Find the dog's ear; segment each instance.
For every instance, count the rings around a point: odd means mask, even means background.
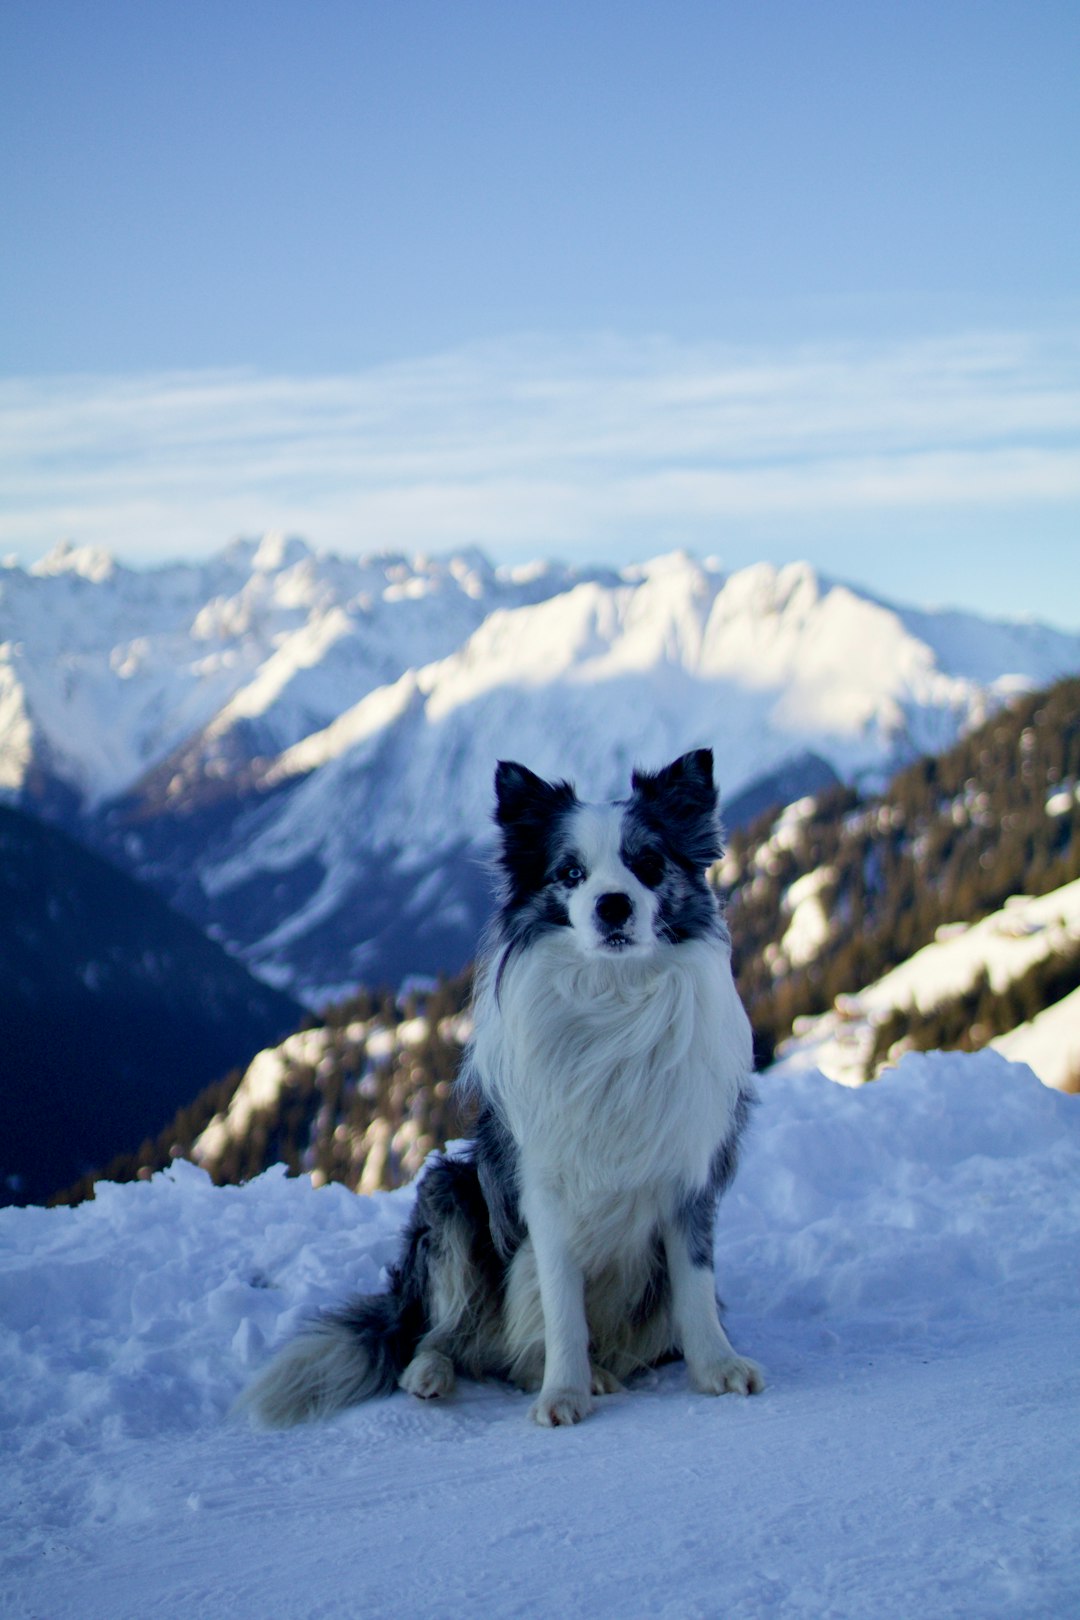
[[[715,809],[717,797],[713,776],[713,755],[711,749],[702,748],[683,755],[658,772],[650,774],[634,771],[632,781],[633,790],[647,800],[654,800],[676,798],[699,809]]]
[[[523,822],[539,825],[574,803],[575,796],[571,785],[564,781],[548,783],[521,764],[511,761],[499,761],[495,772],[496,821],[504,828]]]
[[[577,802],[573,789],[566,781],[548,783],[517,762],[502,761],[498,764],[495,779],[496,803],[495,819],[502,832],[500,864],[508,884],[506,894],[511,901],[519,901],[543,885],[549,857],[549,839],[553,823]]]
[[[690,864],[700,868],[709,866],[722,852],[717,809],[717,791],[714,783],[712,750],[703,748],[685,754],[656,773],[633,772],[632,788],[644,812],[659,828],[667,833],[670,841]]]

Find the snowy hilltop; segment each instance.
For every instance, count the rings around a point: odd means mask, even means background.
[[[25,1619],[79,1614],[89,1620],[208,1615],[264,1620],[392,1615],[404,1620],[459,1616],[778,1616],[1063,1617],[1074,1612],[1080,1572],[1075,1516],[1080,1390],[1072,1375],[1080,1317],[1075,1278],[1080,1221],[1080,1110],[1020,1067],[985,1053],[911,1056],[878,1083],[851,1091],[812,1074],[765,1077],[743,1167],[718,1216],[718,1280],[734,1336],[766,1366],[769,1388],[751,1400],[693,1395],[679,1363],[610,1398],[581,1427],[544,1433],[526,1420],[528,1398],[498,1384],[463,1384],[454,1399],[424,1405],[401,1392],[322,1426],[265,1435],[229,1418],[229,1406],[255,1371],[310,1310],[379,1285],[411,1203],[412,1189],[364,1197],[272,1171],[243,1187],[220,1188],[185,1161],[149,1182],[99,1186],[96,1200],[75,1209],[0,1210],[0,1419],[6,1442],[0,1501],[4,1526],[0,1613]]]
[[[270,535],[258,543],[238,542],[211,560],[139,573],[98,552],[61,547],[31,570],[0,569],[0,789],[66,822],[158,888],[265,977],[319,1002],[368,980],[457,968],[470,957],[488,899],[477,861],[488,819],[492,767],[497,756],[520,757],[544,775],[573,777],[586,797],[622,792],[632,763],[655,764],[697,745],[714,746],[728,816],[768,781],[781,782],[784,801],[837,780],[877,785],[900,763],[947,746],[1010,695],[1080,670],[1080,637],[1034,624],[1001,624],[958,613],[930,613],[883,603],[798,563],[780,569],[765,563],[733,573],[680,553],[620,571],[579,572],[554,563],[501,571],[476,551],[437,559],[380,555],[355,560],[314,553],[300,541]]]

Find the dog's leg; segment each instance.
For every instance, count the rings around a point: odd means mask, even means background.
[[[429,1400],[452,1394],[458,1371],[480,1377],[500,1361],[496,1348],[500,1300],[476,1254],[488,1221],[475,1168],[467,1162],[439,1162],[432,1166],[421,1181],[417,1197],[417,1237],[399,1271],[414,1322],[418,1315],[428,1330],[417,1340],[411,1359],[398,1376],[401,1388],[422,1399]]]
[[[552,1427],[577,1423],[592,1410],[592,1375],[589,1358],[583,1270],[573,1256],[566,1227],[565,1213],[558,1198],[546,1186],[534,1185],[524,1188],[522,1201],[536,1262],[544,1325],[545,1355],[543,1384],[531,1414],[539,1425]]]
[[[736,1354],[720,1323],[715,1292],[710,1223],[707,1239],[703,1241],[699,1222],[696,1229],[686,1219],[676,1220],[664,1226],[664,1243],[672,1291],[672,1312],[675,1329],[689,1372],[692,1387],[705,1394],[721,1394],[729,1391],[745,1394],[756,1393],[764,1388],[764,1376],[755,1363]]]

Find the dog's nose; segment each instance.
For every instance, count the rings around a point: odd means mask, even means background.
[[[633,905],[628,895],[620,892],[603,893],[596,901],[595,909],[598,919],[609,927],[618,928],[628,921],[633,911]]]

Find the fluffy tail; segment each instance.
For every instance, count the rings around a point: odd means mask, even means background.
[[[262,1426],[283,1429],[304,1421],[324,1418],[350,1405],[393,1391],[412,1352],[404,1328],[405,1305],[398,1292],[360,1297],[350,1305],[320,1319],[285,1347],[238,1400],[236,1409],[248,1412]]]
[[[497,1360],[489,1351],[489,1342],[498,1337],[493,1322],[501,1309],[504,1264],[474,1160],[449,1160],[434,1155],[420,1181],[398,1264],[391,1271],[389,1292],[362,1297],[312,1323],[302,1335],[285,1347],[236,1404],[265,1426],[279,1428],[330,1415],[347,1406],[394,1390],[422,1341],[445,1362],[473,1372],[491,1371]],[[444,1393],[445,1381],[438,1391],[417,1380],[408,1386],[417,1394]],[[508,1232],[507,1245],[519,1236],[504,1212],[499,1233]]]

